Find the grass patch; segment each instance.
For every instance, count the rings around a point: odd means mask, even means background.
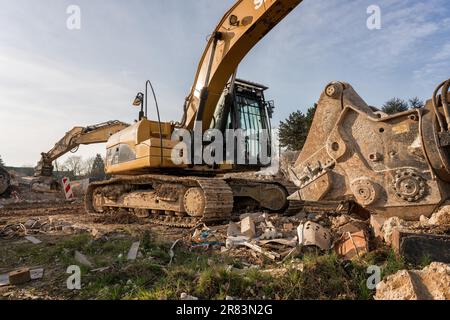
[[[48,243],[37,245],[25,243],[9,248],[0,248],[2,262],[5,258],[15,266],[48,265],[58,266],[62,273],[57,282],[63,287],[66,277],[64,268],[75,263],[74,252],[79,251],[86,255],[97,267],[109,267],[108,271],[101,273],[94,273],[82,267],[82,290],[78,292],[66,292],[71,298],[86,299],[124,299],[136,300],[178,299],[183,291],[201,299],[224,299],[229,296],[241,299],[276,299],[280,300],[293,299],[319,300],[336,299],[372,299],[374,291],[367,288],[367,268],[372,265],[381,266],[382,278],[409,267],[390,250],[380,250],[372,252],[360,259],[345,263],[334,254],[322,255],[316,252],[303,255],[301,259],[276,265],[271,262],[266,267],[270,269],[283,269],[281,273],[270,273],[253,268],[243,269],[243,264],[229,256],[216,253],[192,252],[180,243],[174,248],[175,256],[171,264],[169,253],[171,243],[160,242],[150,231],[140,236],[141,244],[137,261],[126,261],[126,254],[134,240],[131,236],[112,238],[105,240],[94,240],[89,234],[77,235],[52,244]],[[302,271],[293,266],[300,264],[304,265]]]

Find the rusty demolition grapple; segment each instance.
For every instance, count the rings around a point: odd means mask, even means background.
[[[442,202],[446,200],[450,193],[450,128],[449,91],[450,79],[440,84],[425,107],[392,115],[388,115],[366,104],[348,83],[334,82],[328,85],[321,96],[307,141],[294,166],[289,170],[290,178],[300,189],[289,198],[309,201],[327,201],[352,200],[372,213],[388,217],[396,216],[409,220],[417,220],[421,215],[430,216]]]

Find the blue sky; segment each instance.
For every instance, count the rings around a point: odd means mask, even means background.
[[[233,4],[234,0],[77,0],[0,0],[0,154],[8,165],[35,165],[41,152],[48,150],[67,130],[76,125],[87,125],[114,119],[132,122],[138,111],[130,106],[137,91],[141,91],[147,78],[153,82],[158,95],[163,120],[180,120],[183,100],[192,84],[197,64],[206,43],[206,39],[226,10]],[[265,84],[270,87],[266,97],[275,100],[277,108],[273,125],[277,124],[295,110],[304,110],[316,102],[325,85],[332,80],[342,80],[350,83],[369,104],[379,106],[392,97],[408,98],[418,96],[425,100],[430,97],[435,86],[450,75],[450,7],[447,0],[414,1],[410,0],[305,0],[297,8],[254,48],[239,67],[239,77]],[[382,30],[367,30],[367,7],[373,4],[381,8]],[[67,7],[73,4],[81,7],[81,30],[66,29]],[[99,152],[104,153],[104,145],[81,148],[79,154],[86,157]]]

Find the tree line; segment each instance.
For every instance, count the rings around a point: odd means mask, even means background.
[[[300,151],[303,147],[306,141],[317,107],[317,103],[312,107],[308,108],[306,114],[301,111],[296,111],[290,114],[288,118],[284,121],[281,121],[279,127],[279,139],[281,147],[286,148],[291,151]],[[384,103],[381,109],[381,111],[389,115],[410,110],[411,109],[422,108],[426,105],[420,98],[416,97],[406,100],[408,101],[398,98],[393,98]]]
[[[59,164],[58,161],[55,161],[54,169],[56,174],[63,173],[68,176],[72,179],[77,178],[89,177],[97,179],[105,179],[105,162],[103,158],[99,153],[94,157],[84,159],[80,156],[71,156],[66,159],[62,164]]]

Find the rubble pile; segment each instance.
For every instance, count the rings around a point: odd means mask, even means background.
[[[450,300],[450,294],[449,286],[450,282],[450,265],[441,263],[433,263],[422,270],[415,270],[411,271],[403,270],[393,275],[389,276],[377,286],[377,289],[375,297],[376,300]]]
[[[308,213],[304,211],[292,217],[263,213],[257,213],[241,214],[239,222],[231,222],[225,227],[211,227],[201,226],[195,230],[191,237],[191,248],[217,249],[236,255],[250,255],[257,260],[265,258],[275,261],[284,260],[296,253],[312,251],[329,252],[333,250],[344,259],[351,259],[363,255],[369,251],[369,221],[362,220],[354,215],[336,215],[324,213]]]

